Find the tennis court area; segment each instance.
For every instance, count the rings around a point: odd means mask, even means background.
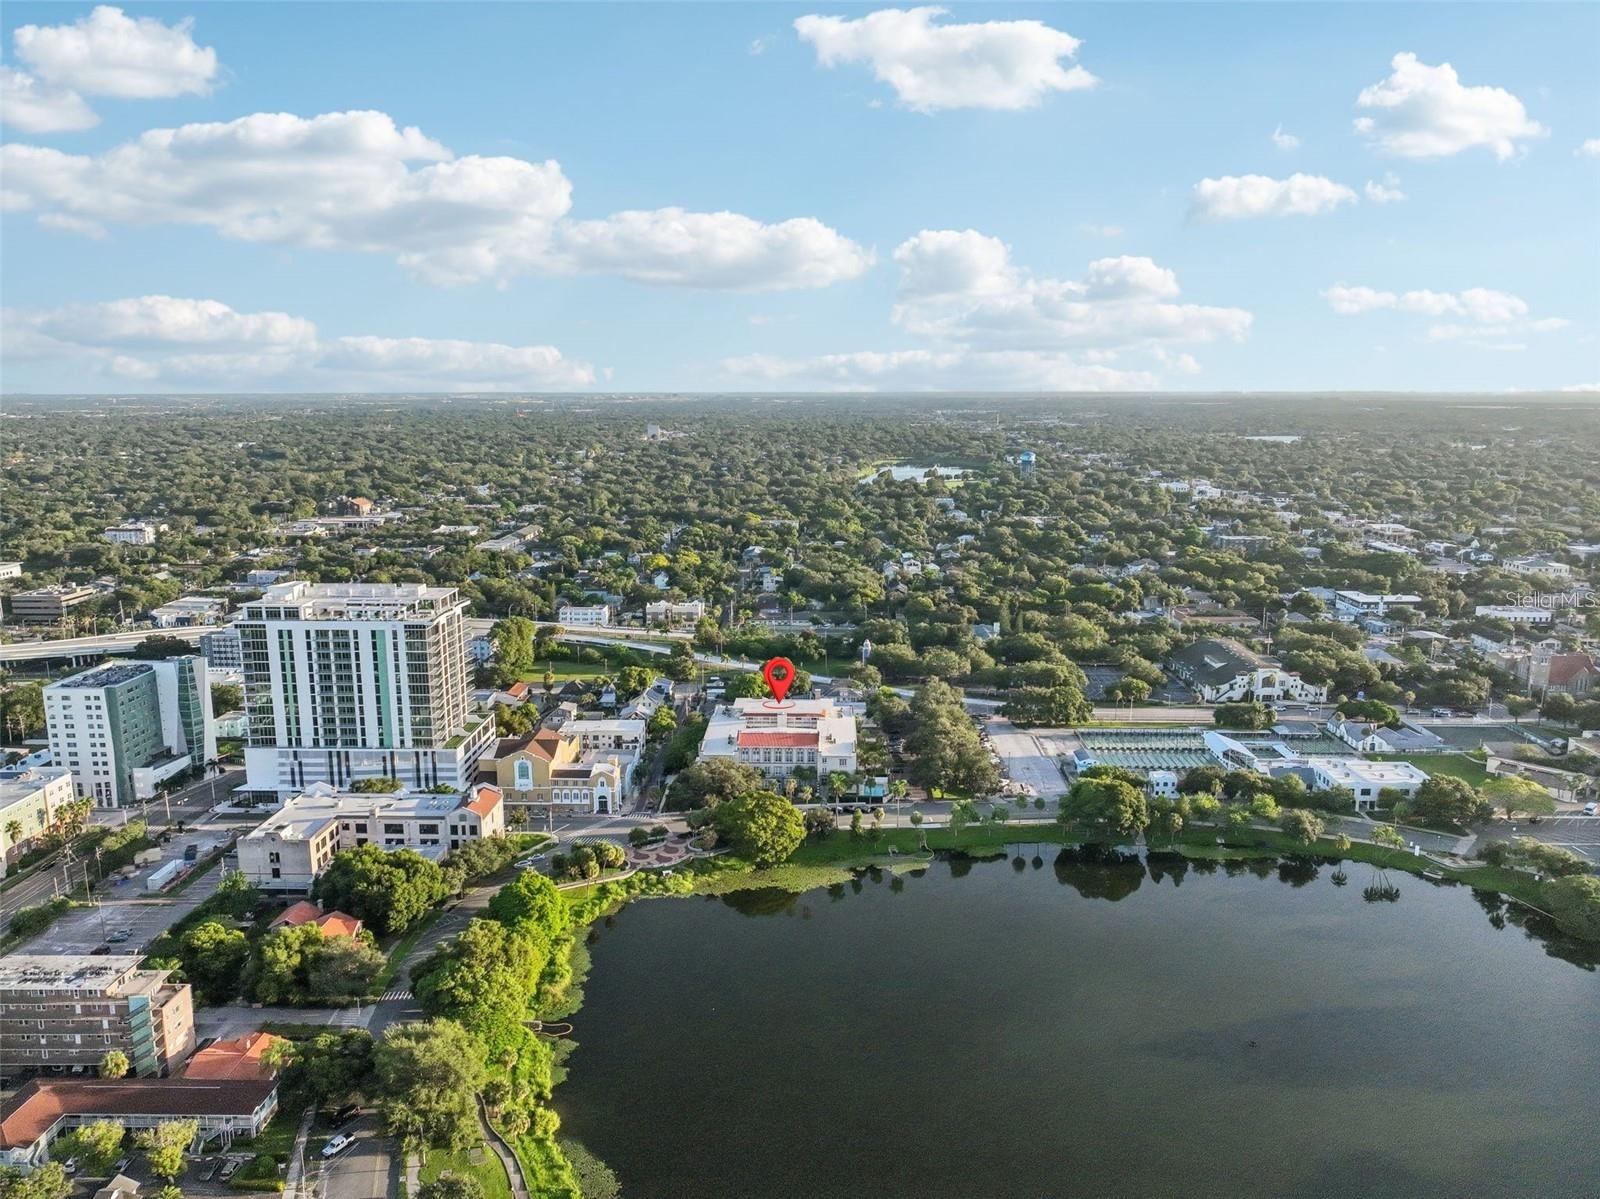
[[[1088,757],[1096,763],[1141,771],[1160,770],[1183,771],[1194,767],[1215,764],[1216,760],[1206,747],[1203,736],[1207,728],[1077,730],[1076,735]],[[1230,737],[1249,748],[1264,760],[1284,759],[1314,756],[1329,757],[1360,756],[1344,742],[1321,732],[1279,732],[1264,731],[1253,733],[1228,733]]]
[[[1087,753],[1098,763],[1143,771],[1156,770],[1185,770],[1214,762],[1204,743],[1200,731],[1191,729],[1179,730],[1153,729],[1149,730],[1080,730],[1077,735]]]

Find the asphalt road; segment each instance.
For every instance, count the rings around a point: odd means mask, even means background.
[[[340,1131],[355,1137],[356,1144],[328,1162],[315,1155],[307,1172],[306,1192],[324,1199],[384,1199],[399,1192],[400,1160],[391,1143],[381,1136],[375,1116],[363,1116]]]
[[[481,915],[496,891],[515,874],[514,870],[496,876],[491,880],[469,889],[461,900],[449,907],[421,937],[401,964],[388,994],[395,997],[381,1000],[373,1006],[368,1028],[376,1038],[391,1024],[424,1019],[421,1008],[410,992],[409,969],[432,953],[440,944],[465,930],[470,920]]]

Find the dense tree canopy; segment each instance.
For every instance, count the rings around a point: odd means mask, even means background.
[[[446,1019],[434,1019],[426,1022],[391,1025],[378,1043],[374,1055],[375,1080],[382,1097],[381,1110],[388,1132],[410,1145],[462,1150],[479,1139],[475,1096],[484,1072],[484,1047],[459,1024]]]
[[[751,791],[717,805],[715,821],[718,834],[729,841],[739,855],[759,866],[772,866],[786,859],[804,840],[805,830],[800,812],[790,801],[769,791]]]
[[[360,918],[366,925],[382,935],[403,931],[454,890],[458,883],[439,865],[408,849],[390,851],[371,843],[340,851],[314,885],[312,897],[326,909],[338,909]]]

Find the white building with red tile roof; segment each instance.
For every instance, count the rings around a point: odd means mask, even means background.
[[[718,706],[710,720],[701,746],[700,759],[730,758],[759,770],[767,779],[780,780],[790,777],[798,767],[811,768],[820,779],[835,771],[854,775],[856,768],[857,724],[853,707],[832,699],[791,699],[781,705],[770,699],[743,698]]]

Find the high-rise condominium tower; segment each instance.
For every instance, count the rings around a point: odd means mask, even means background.
[[[446,785],[465,790],[476,762],[494,738],[493,718],[471,710],[463,621],[465,604],[455,589],[414,584],[318,584],[289,582],[270,586],[260,599],[245,605],[235,625],[240,637],[248,719],[247,789],[256,793],[293,794],[318,781],[343,788],[362,778],[395,778],[414,790]]]

